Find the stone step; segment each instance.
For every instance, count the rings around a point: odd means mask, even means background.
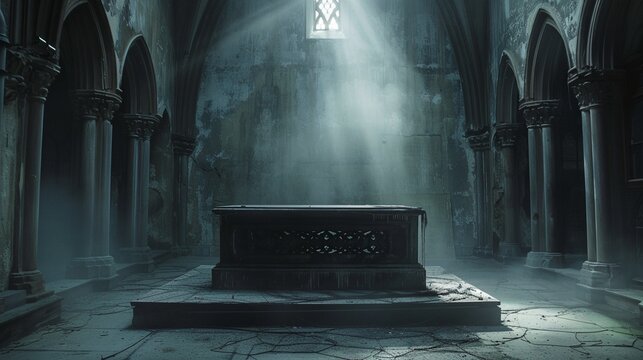
[[[26,292],[23,290],[9,290],[0,292],[0,313],[10,310],[26,303]]]
[[[643,299],[643,290],[634,288],[628,288],[624,289],[605,289],[605,303],[615,308],[626,311],[639,316],[639,318],[643,320],[641,311]]]
[[[637,289],[643,290],[643,278],[637,277],[636,277],[632,279],[632,286]]]

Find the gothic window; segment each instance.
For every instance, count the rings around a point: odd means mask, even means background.
[[[314,31],[327,31],[329,30],[340,31],[340,0],[315,0],[314,19]]]
[[[342,0],[307,0],[307,37],[314,39],[335,39],[344,38],[343,29],[343,22],[345,19],[345,9],[342,8]]]

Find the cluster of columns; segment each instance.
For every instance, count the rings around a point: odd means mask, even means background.
[[[172,140],[174,155],[174,205],[173,212],[175,219],[175,225],[174,234],[175,240],[173,252],[178,255],[184,255],[188,253],[188,249],[186,239],[187,230],[188,180],[189,175],[188,170],[189,158],[194,150],[195,144],[195,138],[183,136],[178,134],[172,134]]]
[[[36,259],[38,235],[41,165],[44,106],[48,92],[48,88],[60,72],[60,68],[49,60],[49,56],[30,49],[16,47],[10,50],[10,61],[8,72],[7,85],[10,89],[9,100],[19,102],[18,106],[24,119],[21,131],[23,135],[19,143],[18,158],[21,165],[18,171],[19,177],[16,196],[16,203],[14,219],[13,259],[9,282],[9,288],[26,291],[28,301],[34,301],[49,294],[45,289],[42,275],[38,268]]]
[[[149,178],[150,160],[150,143],[151,135],[160,122],[159,116],[148,114],[121,114],[120,119],[126,126],[129,139],[128,149],[129,153],[127,168],[127,194],[125,234],[126,234],[125,247],[120,249],[119,254],[122,261],[140,264],[150,270],[153,266],[153,262],[150,249],[147,243],[148,231]]]
[[[475,160],[475,172],[476,176],[474,185],[475,197],[476,195],[475,203],[477,244],[474,248],[473,252],[475,256],[488,257],[493,255],[492,233],[491,226],[492,203],[489,198],[490,191],[489,186],[490,183],[488,173],[490,161],[490,133],[488,128],[483,128],[478,130],[469,130],[465,135],[469,145],[474,152]]]
[[[618,253],[623,234],[623,188],[624,184],[623,149],[619,146],[612,146],[621,142],[623,124],[622,97],[619,93],[624,82],[624,72],[615,70],[607,71],[586,68],[581,71],[571,70],[569,82],[578,100],[582,115],[586,205],[587,247],[588,258],[583,264],[581,272],[584,276],[584,284],[595,287],[608,287],[620,285],[624,279],[623,272],[620,263],[621,254]]]
[[[504,200],[504,239],[499,245],[499,257],[505,257],[512,258],[521,256],[522,252],[520,242],[518,225],[519,203],[516,170],[516,143],[520,135],[520,125],[516,123],[501,123],[496,125],[495,130],[495,143],[502,153],[503,165],[505,173]]]
[[[112,141],[112,121],[114,113],[120,105],[121,99],[118,95],[111,92],[99,90],[78,90],[73,93],[75,115],[76,121],[80,121],[82,130],[81,137],[80,187],[82,203],[81,219],[79,228],[81,243],[76,245],[74,257],[68,269],[68,276],[72,278],[108,278],[114,275],[114,261],[109,249],[111,173]]]
[[[555,173],[556,167],[555,156],[554,131],[553,126],[559,122],[561,118],[560,100],[552,99],[528,101],[521,104],[520,109],[523,114],[527,127],[529,158],[530,194],[531,250],[527,255],[526,265],[536,267],[561,267],[565,264],[557,236],[558,216],[556,212],[556,186]]]

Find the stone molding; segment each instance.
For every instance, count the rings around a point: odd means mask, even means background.
[[[490,149],[490,134],[489,129],[485,127],[481,129],[470,129],[465,132],[465,137],[469,145],[473,151],[484,151]]]
[[[8,49],[8,54],[6,74],[6,83],[7,91],[5,95],[5,102],[10,102],[27,93],[31,96],[44,102],[48,93],[48,88],[60,72],[60,67],[53,62],[49,60],[34,49],[14,46]]]
[[[74,109],[77,117],[90,116],[103,120],[111,122],[114,114],[118,109],[122,101],[120,96],[110,91],[98,90],[77,90],[71,93],[74,105]]]
[[[495,141],[495,145],[502,148],[509,147],[514,147],[517,141],[520,136],[520,124],[514,123],[501,123],[495,125],[495,135],[494,139]]]
[[[138,138],[144,140],[149,140],[152,134],[160,122],[160,118],[158,116],[149,114],[124,114],[119,117],[127,127],[128,135],[131,137]]]
[[[194,150],[195,146],[196,139],[193,137],[185,136],[178,134],[172,134],[172,142],[174,153],[178,155],[182,155],[187,156],[191,155]]]
[[[546,127],[550,127],[556,124],[561,116],[560,111],[560,101],[556,98],[551,100],[537,100],[527,101],[521,104],[519,108],[522,112],[526,122],[527,128]]]
[[[610,103],[619,96],[618,94],[623,85],[626,74],[623,70],[608,70],[598,69],[591,67],[585,67],[579,73],[575,68],[570,71],[568,82],[572,90],[578,101],[579,106],[581,110],[585,110]]]

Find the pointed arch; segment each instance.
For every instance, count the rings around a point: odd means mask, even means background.
[[[527,59],[525,77],[525,89],[524,94],[526,99],[542,100],[547,99],[558,99],[568,96],[560,91],[567,92],[567,87],[560,88],[561,81],[566,83],[568,69],[571,65],[569,51],[565,43],[564,38],[559,26],[548,11],[540,9],[536,15],[530,35],[527,52]]]
[[[582,9],[577,46],[577,64],[579,69],[589,66],[604,69],[615,69],[623,67],[628,61],[627,57],[628,51],[641,46],[643,34],[640,24],[640,15],[643,10],[643,4],[639,1],[624,0],[620,1],[596,0],[586,0]]]
[[[120,87],[123,92],[123,103],[121,107],[124,113],[141,114],[148,114],[152,115],[157,113],[157,93],[156,78],[152,60],[147,44],[143,36],[139,35],[132,40],[127,50],[123,67],[122,76]]]
[[[517,123],[520,94],[514,65],[511,59],[507,53],[504,51],[500,62],[497,94],[496,113],[497,123],[507,123]]]
[[[33,19],[35,21],[16,21],[12,22],[11,41],[15,45],[42,47],[43,40],[49,48],[44,55],[51,56],[52,60],[60,62],[61,54],[65,53],[66,60],[71,60],[66,67],[73,70],[77,75],[74,80],[76,88],[85,89],[116,90],[117,80],[116,63],[113,40],[108,20],[102,2],[97,0],[12,0],[11,5],[12,18]]]

